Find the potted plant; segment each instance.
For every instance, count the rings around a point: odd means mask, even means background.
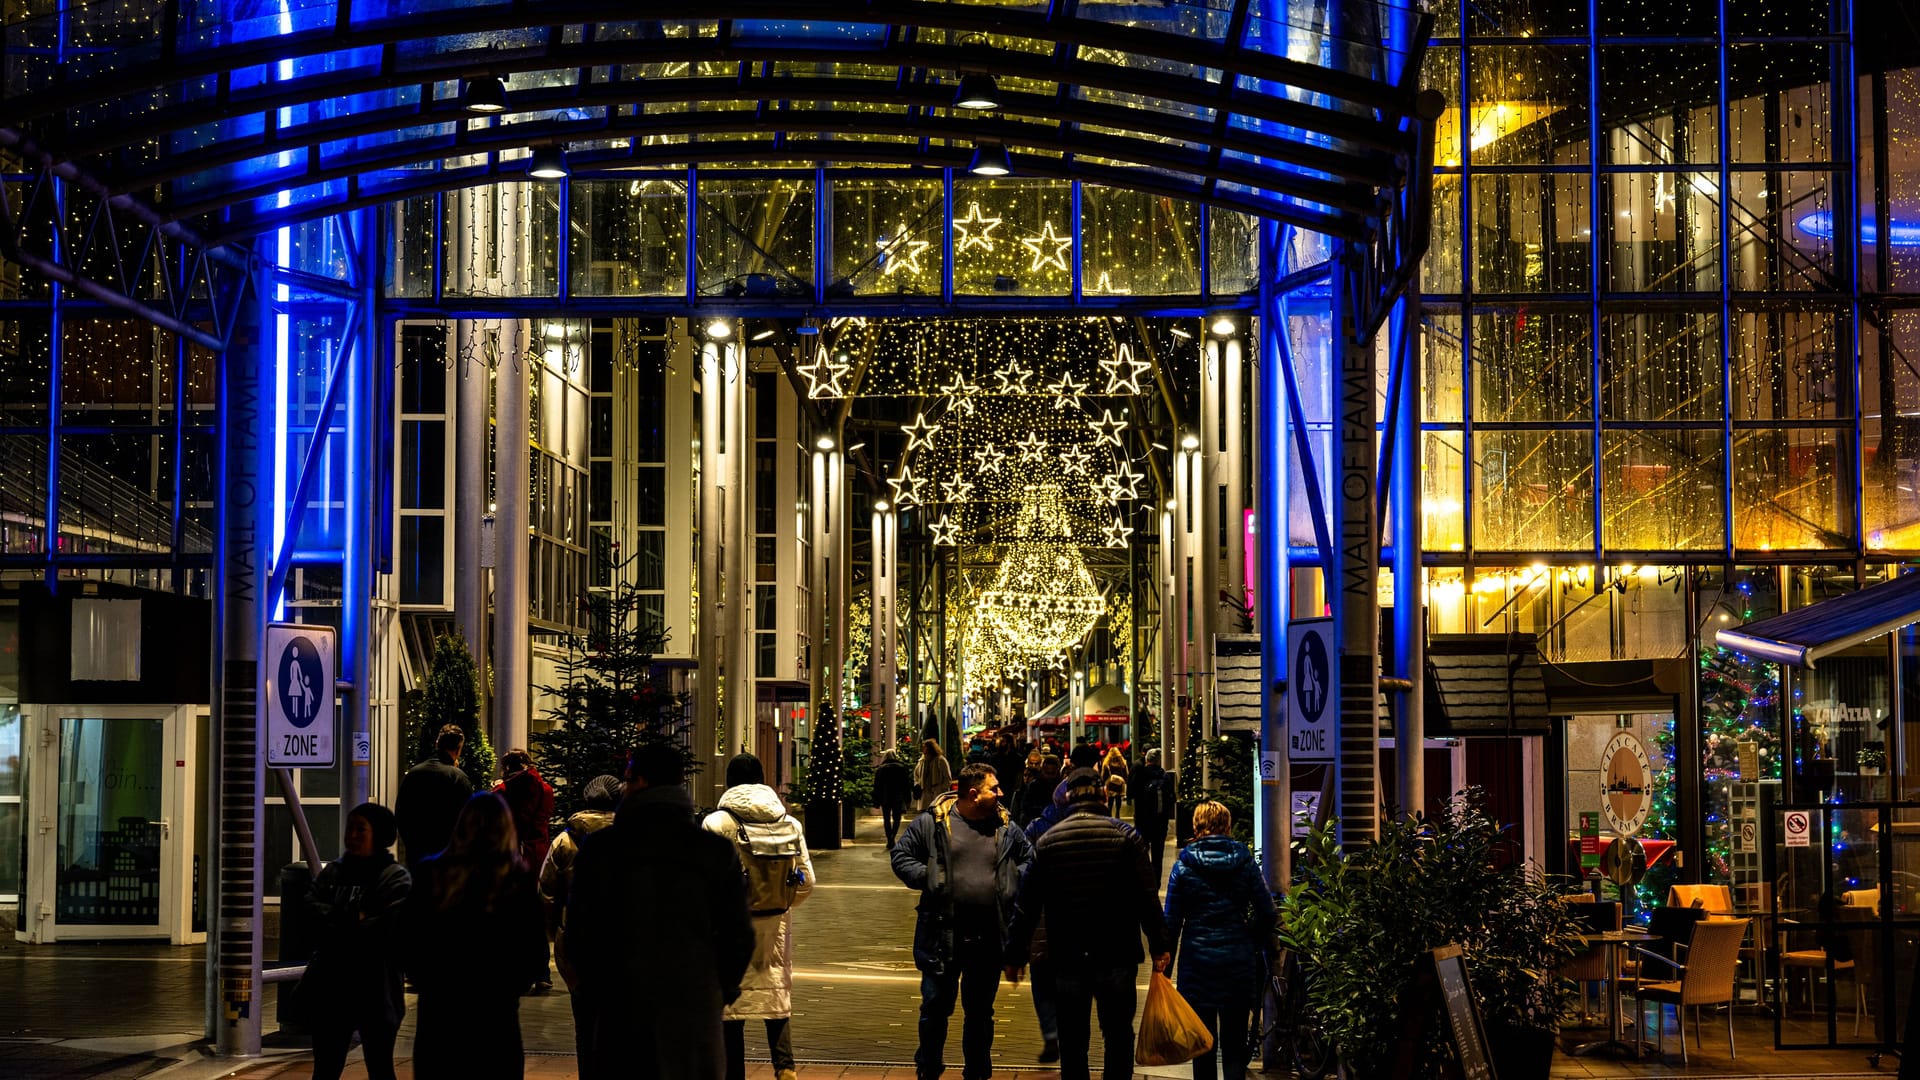
[[[1546,1077],[1560,1017],[1572,990],[1553,973],[1578,950],[1580,931],[1557,886],[1531,867],[1500,860],[1504,830],[1485,812],[1483,792],[1472,787],[1452,797],[1438,818],[1415,816],[1383,822],[1377,842],[1349,851],[1337,844],[1331,824],[1315,827],[1295,848],[1296,881],[1281,907],[1282,937],[1301,957],[1308,1001],[1324,1034],[1333,1042],[1348,1076],[1363,1080],[1391,1076],[1401,1033],[1425,1019],[1406,1015],[1419,955],[1444,944],[1461,944],[1502,1080]],[[1421,1076],[1439,1076],[1448,1051],[1437,1023],[1426,1023],[1430,1043],[1419,1056]]]

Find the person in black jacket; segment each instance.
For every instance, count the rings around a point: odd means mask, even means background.
[[[1096,1007],[1104,1044],[1103,1080],[1128,1080],[1132,1075],[1135,978],[1142,958],[1141,933],[1145,933],[1156,971],[1165,971],[1171,959],[1155,878],[1144,842],[1132,827],[1106,813],[1104,784],[1096,771],[1082,767],[1067,776],[1068,814],[1042,834],[1020,886],[1008,944],[1008,976],[1017,980],[1026,961],[1034,928],[1044,915],[1047,931],[1047,954],[1054,971],[1062,1080],[1088,1080],[1091,1016]]]
[[[1170,777],[1161,764],[1161,752],[1156,748],[1147,748],[1142,755],[1141,762],[1129,777],[1130,795],[1134,802],[1134,824],[1147,845],[1156,880],[1163,880],[1163,855],[1168,827],[1174,808],[1174,792]]]
[[[722,1020],[723,1007],[737,998],[755,945],[743,870],[733,843],[696,825],[691,798],[683,785],[683,757],[672,745],[650,744],[634,749],[626,769],[627,793],[611,825],[585,837],[575,860],[567,911],[567,942],[579,987],[595,1014],[579,1073],[583,1080],[636,1077],[666,1080],[722,1080],[726,1066]]]
[[[945,1071],[944,1051],[952,1012],[957,1001],[965,1011],[962,1038],[964,1080],[982,1080],[992,1075],[993,1009],[1004,956],[1004,936],[1021,873],[1032,857],[1031,845],[1000,804],[1002,793],[996,772],[984,763],[970,763],[961,770],[956,791],[943,793],[907,826],[891,853],[892,869],[901,882],[920,893],[912,954],[922,976],[916,1064],[919,1080],[933,1080]]]
[[[875,803],[882,811],[887,847],[892,847],[900,830],[904,811],[912,802],[912,771],[899,760],[895,749],[883,751],[881,764],[875,769],[873,787]]]
[[[344,855],[322,868],[304,905],[318,940],[297,991],[298,1006],[314,1035],[314,1080],[335,1080],[342,1075],[353,1032],[359,1031],[369,1080],[394,1080],[394,1039],[405,1012],[402,971],[397,960],[400,914],[411,887],[410,875],[388,852],[396,837],[394,814],[378,804],[366,803],[352,809],[347,817]]]
[[[507,1080],[523,1076],[524,1060],[518,1013],[521,994],[529,986],[528,971],[546,955],[545,926],[533,872],[521,863],[510,809],[497,793],[483,791],[469,798],[443,851],[418,861],[403,921],[407,971],[418,992],[413,1064],[415,1080],[467,1080],[475,1075]]]
[[[464,747],[464,732],[457,724],[447,724],[440,730],[436,744],[436,756],[414,766],[404,776],[397,793],[394,810],[408,868],[413,870],[421,860],[444,849],[475,785],[457,765]]]

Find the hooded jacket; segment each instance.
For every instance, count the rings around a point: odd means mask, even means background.
[[[612,824],[615,816],[613,809],[585,809],[571,815],[561,835],[553,841],[541,866],[538,885],[545,912],[549,937],[553,943],[556,966],[570,990],[577,984],[577,974],[566,952],[565,913],[568,893],[573,879],[573,866],[581,842],[589,835]]]
[[[777,792],[765,784],[745,784],[728,788],[719,799],[719,809],[705,817],[703,828],[734,843],[744,867],[757,857],[748,848],[798,849],[794,867],[803,878],[790,890],[749,871],[745,877],[755,938],[752,958],[741,980],[741,995],[725,1008],[725,1020],[789,1017],[792,1012],[791,907],[804,902],[814,887],[814,872],[800,822],[788,814]],[[751,836],[744,843],[739,835],[744,824]]]
[[[1262,988],[1264,960],[1276,914],[1272,897],[1249,848],[1227,836],[1205,836],[1190,843],[1181,853],[1168,881],[1165,915],[1169,935],[1176,944],[1177,986],[1189,1003],[1222,1009],[1250,1007]]]
[[[897,878],[920,893],[913,949],[916,967],[926,973],[941,974],[954,961],[955,917],[950,875],[949,838],[957,793],[949,792],[938,797],[931,806],[905,827],[891,852],[891,866]],[[1033,857],[1033,847],[1003,807],[998,812],[995,864],[996,911],[1002,931],[1009,923],[1022,872]]]
[[[383,850],[369,857],[347,855],[324,866],[306,899],[306,908],[317,942],[296,996],[312,1027],[352,1028],[364,1031],[397,1028],[405,1012],[399,951],[401,913],[412,884],[408,871]]]

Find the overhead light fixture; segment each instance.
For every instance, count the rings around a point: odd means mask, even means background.
[[[774,327],[768,326],[758,331],[752,335],[751,340],[757,342],[764,341],[773,337],[778,332]]]
[[[482,77],[468,80],[463,86],[461,96],[462,103],[467,111],[479,114],[492,114],[504,111],[508,108],[507,92],[501,80],[491,74]]]
[[[528,176],[538,179],[553,180],[565,178],[569,173],[564,148],[557,146],[544,146],[533,149],[528,170]]]
[[[732,322],[724,318],[716,317],[709,320],[704,327],[704,331],[707,337],[714,340],[725,340],[731,337],[733,332]]]
[[[811,321],[807,321],[801,323],[796,329],[796,333],[807,336],[814,336],[820,334],[820,328],[818,324]]]
[[[882,499],[874,502],[874,510],[879,513],[886,513],[890,509],[890,505],[887,500]]]
[[[1215,316],[1210,327],[1213,334],[1219,337],[1229,337],[1233,335],[1236,329],[1236,324],[1230,315],[1223,313]]]
[[[962,76],[954,101],[955,107],[973,110],[991,110],[999,107],[997,86],[992,76],[984,73],[973,73]]]
[[[1189,451],[1195,450],[1200,447],[1200,439],[1194,434],[1188,433],[1183,436],[1181,443],[1182,448]]]
[[[823,451],[830,451],[834,449],[836,444],[832,436],[822,434],[816,441],[817,448]]]
[[[1184,340],[1190,340],[1192,336],[1190,332],[1179,326],[1174,326],[1169,328],[1169,332],[1175,337]]]
[[[1011,174],[1012,168],[1008,154],[1003,144],[997,143],[985,143],[976,147],[968,168],[970,174],[978,176],[999,177]]]

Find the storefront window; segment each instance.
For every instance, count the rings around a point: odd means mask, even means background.
[[[1882,636],[1820,659],[1816,666],[1797,669],[1793,674],[1792,743],[1795,776],[1793,790],[1795,802],[1836,801],[1848,803],[1889,799],[1890,793],[1886,767],[1892,719],[1891,670],[1888,638]],[[1787,570],[1789,608],[1797,608],[1855,589],[1852,573],[1818,566]]]
[[[1758,886],[1763,880],[1758,830],[1767,807],[1779,800],[1782,781],[1781,677],[1779,666],[1716,645],[1714,632],[1778,613],[1777,574],[1772,568],[1749,568],[1731,573],[1702,570],[1694,578],[1701,620],[1700,658],[1697,674],[1701,741],[1704,865],[1701,872],[1706,883],[1733,885],[1738,896],[1744,886]]]
[[[1566,718],[1567,822],[1578,833],[1583,815],[1598,832],[1591,845],[1594,852],[1604,852],[1616,838],[1628,836],[1641,841],[1648,869],[1639,882],[1623,891],[1611,884],[1603,886],[1606,897],[1621,899],[1628,918],[1664,901],[1668,887],[1678,876],[1673,853],[1678,834],[1673,712],[1577,715]],[[1581,867],[1582,838],[1569,838],[1575,846],[1567,865],[1578,873],[1598,872],[1598,866]]]

